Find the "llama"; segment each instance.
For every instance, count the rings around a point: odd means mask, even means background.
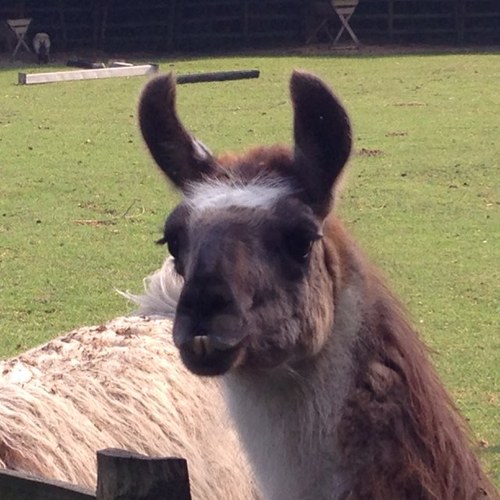
[[[320,79],[306,73],[293,72],[290,83],[294,114],[294,149],[280,146],[259,147],[239,156],[231,154],[215,156],[186,130],[176,113],[174,76],[161,76],[147,83],[139,102],[139,124],[150,154],[170,181],[183,192],[183,200],[167,218],[162,239],[173,258],[174,271],[183,279],[173,327],[173,339],[188,370],[203,377],[221,376],[227,403],[265,500],[323,499],[427,499],[444,500],[494,498],[498,496],[470,447],[466,427],[431,364],[426,349],[410,325],[401,306],[332,210],[340,179],[352,147],[350,120],[341,102]],[[151,290],[138,302],[149,311],[168,298],[168,277],[159,272],[153,277]]]
[[[131,317],[115,319],[105,325],[81,328],[16,357],[0,362],[0,467],[27,472],[92,488],[96,486],[96,450],[109,447],[124,448],[149,455],[178,456],[187,458],[193,499],[230,499],[245,500],[258,498],[248,465],[237,439],[234,428],[230,427],[217,380],[203,380],[189,373],[182,364],[170,338],[171,320]]]
[[[33,38],[33,47],[38,59],[38,64],[48,64],[50,52],[51,42],[50,38],[48,34],[43,32],[40,32],[35,34]]]

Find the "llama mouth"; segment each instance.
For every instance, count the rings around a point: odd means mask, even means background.
[[[211,376],[222,375],[235,366],[241,357],[242,349],[245,339],[241,340],[232,346],[221,342],[211,336],[203,335],[195,337],[179,346],[181,357],[187,368],[196,375]]]
[[[208,336],[204,335],[200,335],[193,338],[191,345],[192,351],[195,356],[201,359],[210,356],[216,350],[213,344],[210,340]]]

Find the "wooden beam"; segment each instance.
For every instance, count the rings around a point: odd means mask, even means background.
[[[138,76],[156,73],[160,70],[158,64],[149,64],[147,65],[141,65],[126,67],[119,67],[95,69],[74,70],[42,73],[24,73],[20,72],[18,76],[18,84],[25,85],[47,83],[54,82],[78,80],[96,79],[117,77]]]
[[[25,85],[47,83],[64,81],[93,79],[152,74],[159,72],[159,66],[156,64],[148,65],[130,66],[74,70],[55,72],[41,73],[19,73],[18,80],[18,84]],[[197,73],[177,76],[176,80],[178,84],[198,83],[207,82],[226,81],[258,78],[260,74],[259,70],[243,70],[241,71],[227,71],[203,73]]]
[[[176,82],[179,84],[224,81],[236,80],[243,79],[258,78],[261,73],[257,70],[245,70],[241,71],[230,71],[206,73],[201,73],[176,76]]]

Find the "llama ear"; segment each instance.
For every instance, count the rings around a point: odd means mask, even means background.
[[[148,82],[142,93],[139,104],[139,121],[142,134],[152,156],[161,169],[175,185],[182,189],[189,183],[200,179],[204,176],[209,176],[217,170],[217,163],[209,150],[186,130],[177,116],[176,107],[176,92],[175,79],[172,74],[157,77]]]
[[[304,191],[305,200],[317,215],[325,218],[331,207],[333,195],[333,188],[349,157],[352,143],[350,122],[346,111],[338,99],[322,81],[310,74],[294,71],[291,78],[290,87],[294,110],[294,139],[295,143],[294,158],[294,169]]]

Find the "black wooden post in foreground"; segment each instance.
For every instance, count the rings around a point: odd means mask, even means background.
[[[106,449],[97,452],[97,465],[98,471],[96,500],[191,500],[187,463],[185,459],[175,458],[151,458],[146,456],[117,449]]]
[[[0,470],[0,500],[96,500],[94,492],[88,489],[60,481],[50,480],[24,473],[8,470]]]

